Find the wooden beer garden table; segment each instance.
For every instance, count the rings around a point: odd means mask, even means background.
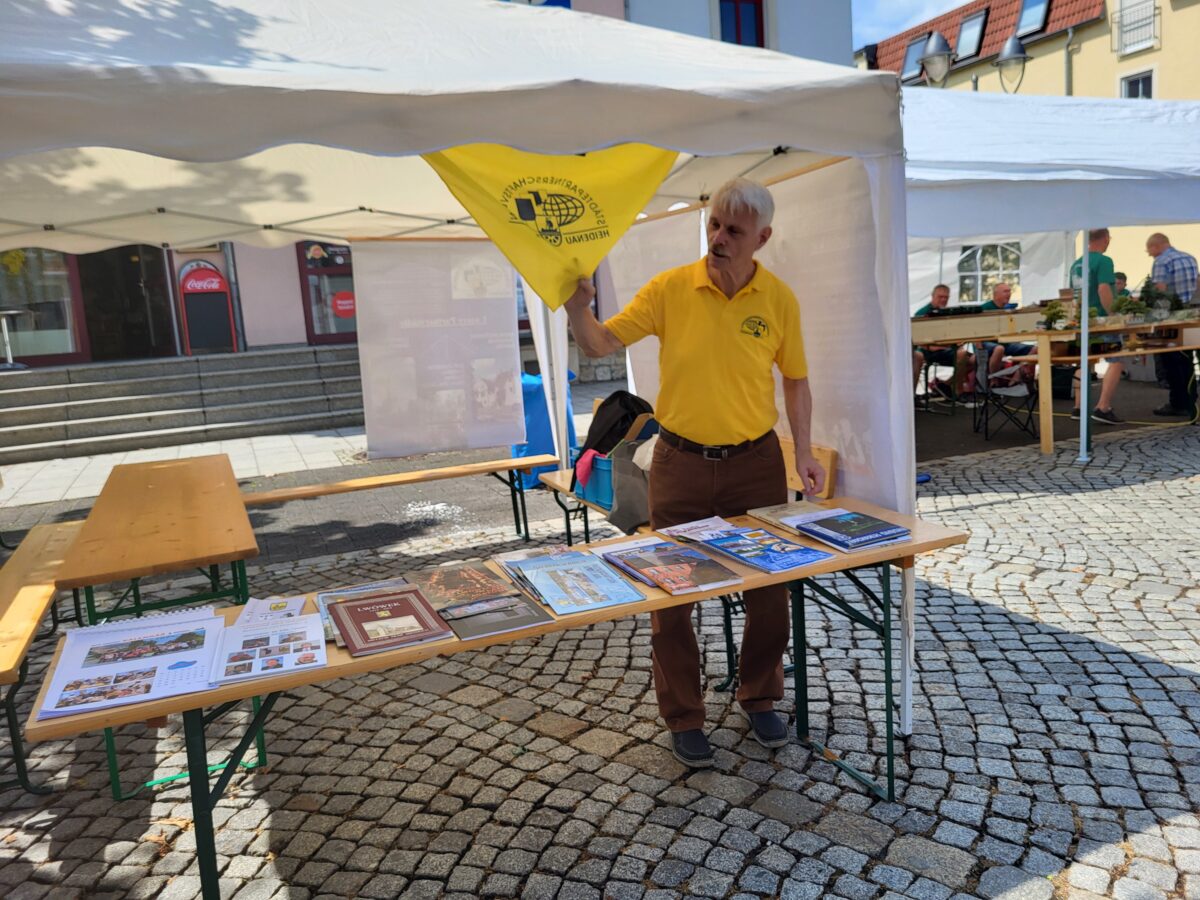
[[[914,556],[965,542],[966,533],[886,510],[852,498],[832,498],[825,505],[864,512],[911,529],[912,541],[846,553],[834,552],[829,559],[772,576],[727,560],[721,560],[742,577],[741,591],[781,583],[791,584],[797,735],[802,742],[882,798],[894,799],[893,705],[891,667],[891,615],[890,566],[911,566]],[[212,812],[237,768],[283,691],[365,673],[386,670],[440,656],[479,649],[708,599],[728,592],[728,587],[676,596],[639,584],[646,600],[562,616],[552,615],[551,622],[521,630],[464,641],[452,638],[355,658],[332,644],[327,646],[328,664],[324,667],[223,685],[206,691],[44,720],[38,718],[62,650],[61,642],[49,667],[25,730],[28,741],[35,742],[68,738],[93,731],[182,714],[199,867],[204,900],[220,898]],[[806,589],[817,604],[863,625],[881,638],[884,656],[885,716],[887,744],[886,781],[882,786],[858,771],[809,735],[804,607]],[[226,763],[208,766],[205,726],[241,702],[265,695],[252,720]],[[858,586],[867,601],[864,612],[812,579],[840,572]],[[877,568],[882,586],[878,594],[865,586],[854,570]],[[219,610],[229,624],[241,613],[237,607]],[[762,527],[759,521],[740,516],[734,523]],[[313,595],[308,595],[304,612],[316,612]],[[210,787],[211,770],[220,772]]]
[[[1051,368],[1053,364],[1083,365],[1083,352],[1069,353],[1056,351],[1054,344],[1079,340],[1081,332],[1078,328],[999,335],[995,342],[1003,344],[1022,342],[1036,344],[1036,350],[1025,356],[1011,357],[1010,361],[1015,364],[1038,364],[1038,406],[1040,450],[1043,455],[1053,454],[1053,409]],[[1110,352],[1089,353],[1086,358],[1089,363],[1103,359],[1131,357],[1200,349],[1200,343],[1183,334],[1183,330],[1200,326],[1200,320],[1175,321],[1167,320],[1151,323],[1107,325],[1097,325],[1089,328],[1089,336],[1133,333],[1154,335],[1166,331],[1179,331],[1181,335],[1170,345],[1153,345],[1124,348]],[[1184,343],[1185,338],[1193,343]]]

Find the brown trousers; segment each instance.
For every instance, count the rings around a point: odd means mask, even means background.
[[[655,529],[716,515],[726,517],[744,514],[748,509],[787,502],[786,472],[778,439],[773,434],[760,445],[740,455],[721,461],[705,460],[702,455],[670,447],[660,439],[655,447],[649,482],[650,525]],[[677,732],[703,728],[705,718],[698,642],[690,619],[694,604],[685,604],[651,613],[654,681],[660,712],[670,731]],[[789,639],[789,612],[786,586],[780,585],[744,592],[746,617],[739,663],[739,685],[736,697],[745,710],[752,712],[768,711],[783,695],[784,680],[782,656]]]

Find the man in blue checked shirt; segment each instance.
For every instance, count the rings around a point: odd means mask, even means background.
[[[1159,290],[1174,292],[1185,305],[1196,302],[1198,283],[1200,279],[1196,258],[1173,247],[1165,234],[1155,233],[1146,240],[1147,253],[1154,258],[1151,274],[1151,279]],[[1195,418],[1197,392],[1194,374],[1194,351],[1163,353],[1163,367],[1169,387],[1169,402],[1153,411],[1156,416],[1175,416]]]

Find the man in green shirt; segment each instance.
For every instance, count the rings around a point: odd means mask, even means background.
[[[1088,268],[1088,308],[1094,310],[1096,315],[1103,316],[1110,314],[1115,298],[1115,271],[1113,260],[1105,254],[1111,240],[1108,227],[1090,230],[1088,234],[1088,251],[1086,256]],[[1118,424],[1122,422],[1112,410],[1112,402],[1125,367],[1120,359],[1106,359],[1108,367],[1101,384],[1100,396],[1091,414],[1092,420],[1107,424]],[[1083,256],[1073,262],[1070,272],[1071,286],[1075,289],[1077,299],[1081,298],[1083,275]],[[1071,415],[1077,419],[1080,414],[1078,393],[1080,373],[1076,372],[1073,393],[1075,407]],[[1081,308],[1080,315],[1086,315],[1087,311]],[[1090,364],[1085,367],[1090,374]]]
[[[921,372],[927,364],[947,366],[954,368],[953,390],[957,390],[960,377],[968,362],[968,354],[965,348],[952,345],[931,345],[924,347],[913,347],[913,375],[914,395],[920,379]],[[922,318],[930,316],[934,310],[942,310],[948,307],[950,296],[950,288],[944,284],[938,284],[933,289],[930,301],[913,313],[913,318]],[[918,402],[923,398],[917,397]]]
[[[983,342],[984,351],[988,354],[988,371],[989,377],[1004,368],[1004,356],[1024,356],[1032,352],[1034,345],[1029,343],[1017,342],[1002,344],[991,342]],[[1006,310],[1011,299],[1012,289],[1010,285],[1004,282],[998,282],[992,288],[992,299],[982,304],[981,309],[985,311],[995,311]],[[1020,378],[1020,372],[1015,369],[1008,383],[1014,383]]]

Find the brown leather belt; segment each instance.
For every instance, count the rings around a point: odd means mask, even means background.
[[[728,459],[744,453],[760,445],[766,441],[773,435],[774,431],[769,431],[758,438],[742,442],[738,444],[722,445],[704,445],[686,439],[661,427],[658,435],[667,445],[680,450],[701,455],[706,459],[716,461]]]

